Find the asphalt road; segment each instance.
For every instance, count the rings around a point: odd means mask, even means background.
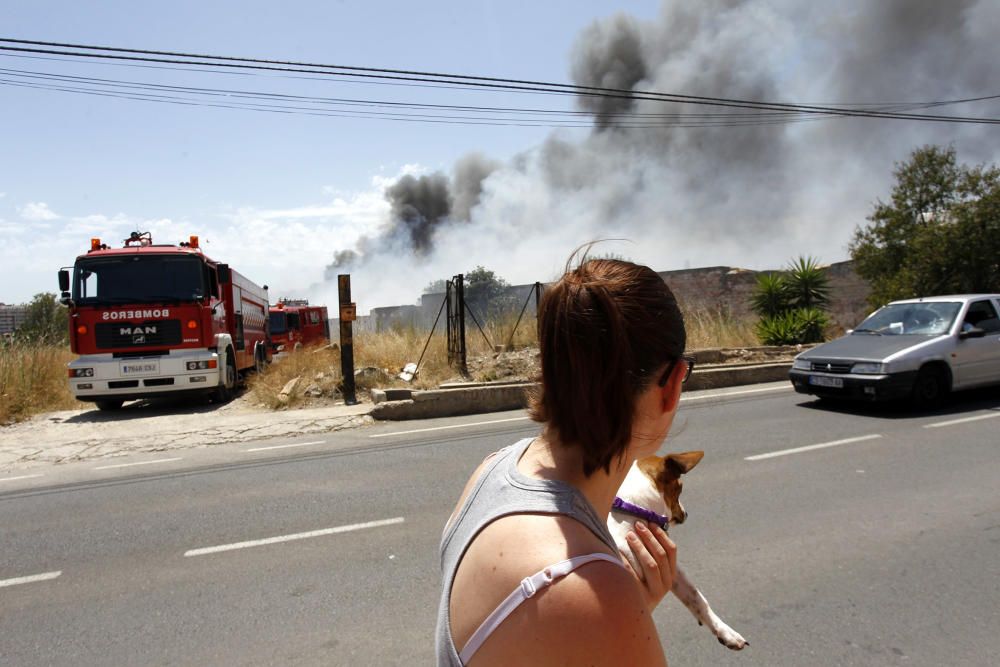
[[[175,456],[146,455],[119,463],[64,465],[37,478],[0,479],[0,665],[432,665],[434,624],[439,581],[437,550],[440,531],[470,470],[488,453],[536,431],[520,412],[448,419],[386,424],[316,437],[189,450]],[[704,449],[706,458],[688,477],[683,498],[691,518],[673,531],[682,565],[722,617],[752,643],[741,654],[726,650],[671,597],[655,613],[671,665],[994,665],[1000,650],[1000,394],[995,391],[966,396],[936,414],[826,408],[777,384],[687,395],[667,450]]]

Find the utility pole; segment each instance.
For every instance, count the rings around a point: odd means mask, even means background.
[[[353,329],[352,324],[356,317],[356,303],[351,301],[351,287],[349,274],[339,274],[338,279],[339,317],[341,356],[341,365],[343,380],[343,392],[345,405],[357,405],[354,369],[353,340]]]

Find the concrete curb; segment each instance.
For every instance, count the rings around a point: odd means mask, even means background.
[[[525,407],[529,390],[538,386],[534,383],[509,383],[460,383],[433,390],[413,390],[403,389],[371,390],[374,405],[369,415],[378,420],[397,420],[422,419],[513,410]],[[786,380],[792,364],[791,360],[758,364],[722,364],[696,368],[686,386],[687,390],[700,390]]]
[[[409,390],[394,390],[392,395],[403,400],[387,400],[391,397],[388,391],[372,390],[372,396],[375,404],[370,413],[373,418],[381,420],[397,420],[420,419],[512,410],[522,408],[527,404],[527,390],[535,386],[535,382],[499,385],[465,386],[454,388],[420,391],[410,391],[410,398],[403,398],[401,393]]]

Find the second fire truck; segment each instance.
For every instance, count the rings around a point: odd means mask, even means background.
[[[273,352],[288,352],[313,343],[329,343],[330,335],[328,314],[326,306],[310,306],[308,300],[290,299],[281,299],[278,303],[270,308],[270,327],[272,347]]]

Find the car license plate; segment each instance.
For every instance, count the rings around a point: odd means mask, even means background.
[[[836,388],[843,388],[843,378],[834,378],[822,376],[809,376],[809,384],[817,386]]]
[[[121,365],[121,374],[124,376],[136,376],[153,375],[159,373],[159,361],[143,361],[141,362],[123,362]]]

